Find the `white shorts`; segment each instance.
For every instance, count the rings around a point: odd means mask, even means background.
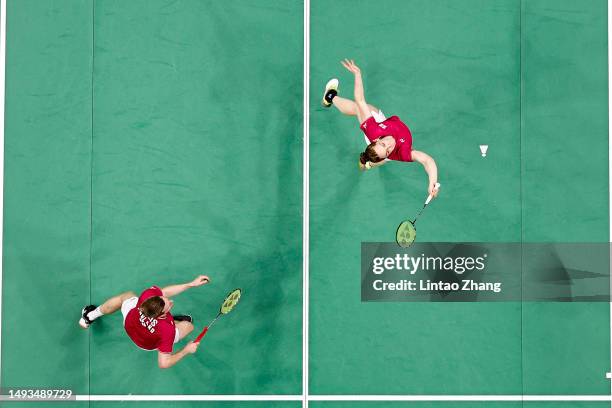
[[[130,297],[123,302],[121,306],[121,312],[123,316],[123,322],[125,325],[125,320],[129,311],[136,307],[138,301],[138,297]]]
[[[128,312],[136,307],[138,301],[138,297],[132,297],[127,299],[122,303],[121,308],[121,312],[123,316],[123,323],[125,326],[125,320],[128,313]],[[178,342],[180,338],[180,334],[178,328],[175,328],[175,334],[174,343]]]

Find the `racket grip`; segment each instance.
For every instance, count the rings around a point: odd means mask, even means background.
[[[199,343],[203,337],[204,337],[208,330],[208,326],[207,325],[197,337],[194,341],[194,343]]]
[[[431,193],[426,200],[425,205],[428,205],[432,199],[433,197],[433,195]],[[434,188],[434,190],[438,190],[440,186],[440,183],[435,183]]]

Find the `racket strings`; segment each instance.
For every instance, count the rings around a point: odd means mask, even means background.
[[[211,321],[209,325],[204,328],[194,341],[194,342],[199,343],[206,334],[209,328],[216,322],[219,317],[228,313],[234,308],[240,299],[241,295],[241,289],[235,289],[226,297],[222,304],[219,312],[217,316]]]
[[[241,291],[240,289],[236,289],[230,293],[226,298],[223,303],[221,307],[220,313],[222,314],[226,314],[230,312],[235,306],[239,301],[241,296]]]
[[[398,228],[396,235],[396,239],[398,244],[402,247],[407,247],[411,245],[414,241],[416,237],[416,230],[412,221],[404,221]]]

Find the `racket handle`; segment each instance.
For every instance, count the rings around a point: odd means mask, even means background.
[[[204,337],[208,330],[208,326],[207,325],[197,337],[194,341],[194,343],[199,343],[203,337]]]
[[[432,199],[433,197],[433,195],[431,193],[426,200],[425,205],[428,205]],[[435,183],[434,188],[434,190],[438,190],[440,186],[440,183]]]

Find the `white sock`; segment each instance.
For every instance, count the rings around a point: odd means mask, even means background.
[[[96,309],[92,311],[87,314],[87,318],[91,321],[92,321],[103,315],[103,314],[100,309],[100,307],[97,307]]]

